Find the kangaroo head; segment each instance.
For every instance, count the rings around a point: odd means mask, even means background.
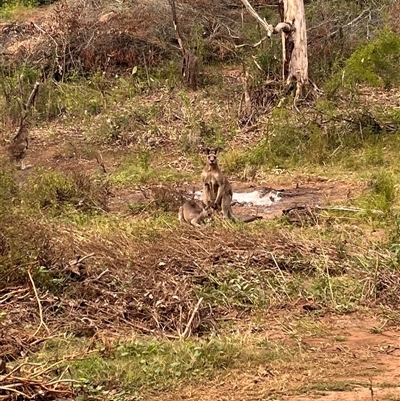
[[[209,165],[213,165],[217,164],[217,158],[219,150],[217,147],[215,150],[207,149],[207,161]]]
[[[202,212],[204,216],[211,217],[213,214],[213,209],[212,207],[207,205],[203,207],[203,212]]]

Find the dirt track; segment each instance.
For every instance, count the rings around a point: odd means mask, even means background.
[[[315,320],[310,330],[288,333],[289,321],[296,316],[284,318],[278,315],[269,317],[260,325],[266,329],[258,334],[272,340],[288,344],[300,350],[291,364],[273,362],[267,366],[259,366],[256,371],[238,371],[220,377],[206,385],[184,387],[175,392],[158,397],[151,398],[152,401],[161,400],[199,400],[203,401],[220,400],[226,401],[253,400],[309,401],[313,400],[330,401],[367,401],[400,400],[400,387],[396,387],[400,379],[400,333],[398,327],[383,327],[381,333],[382,321],[372,317],[367,317],[355,314],[344,316],[329,315]],[[313,328],[325,333],[313,333]]]

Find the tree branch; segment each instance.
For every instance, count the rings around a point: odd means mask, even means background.
[[[267,32],[268,37],[270,37],[272,34],[274,29],[272,25],[268,24],[266,20],[261,18],[251,5],[248,0],[241,0],[243,4],[247,10],[263,27]]]
[[[185,53],[185,48],[180,34],[179,27],[177,22],[177,18],[175,1],[173,0],[169,0],[169,2],[171,9],[173,24],[177,39],[179,46],[180,49],[184,57]]]
[[[29,97],[27,102],[24,106],[25,110],[29,110],[29,109],[33,102],[37,94],[39,87],[39,83],[37,80],[34,85],[34,87]]]
[[[337,34],[340,30],[345,28],[350,27],[360,20],[364,15],[366,13],[370,12],[370,9],[365,9],[367,10],[364,10],[355,18],[353,20],[342,26],[338,29],[334,31],[329,34],[329,37],[331,37]]]
[[[275,34],[279,33],[283,31],[283,32],[287,33],[291,31],[291,25],[285,22],[281,22],[279,23],[274,27],[273,25],[269,24],[268,24],[266,20],[261,18],[251,5],[248,0],[241,0],[241,1],[247,10],[263,27],[267,32],[267,36],[270,37],[274,34]]]

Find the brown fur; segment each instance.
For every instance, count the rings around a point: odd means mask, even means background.
[[[202,172],[201,176],[203,184],[202,200],[204,205],[207,207],[211,207],[217,210],[222,211],[224,218],[230,219],[236,222],[249,222],[263,218],[260,216],[249,216],[242,218],[235,216],[232,210],[231,204],[233,195],[232,187],[227,178],[222,172],[218,164],[217,158],[218,154],[218,149],[214,150],[214,151],[207,149],[207,162]]]
[[[198,202],[192,201],[188,201],[183,204],[179,209],[178,218],[181,223],[186,222],[194,226],[200,227],[200,224],[203,223],[206,218],[211,216],[212,212],[211,208],[204,207]]]
[[[21,162],[21,167],[22,171],[26,167],[24,161],[29,145],[29,132],[25,124],[24,119],[21,119],[20,127],[17,133],[14,137],[8,149],[10,156],[11,161]]]
[[[212,207],[218,210],[222,210],[224,217],[236,220],[231,209],[231,203],[233,194],[231,185],[226,177],[220,169],[217,160],[218,150],[212,151],[207,149],[207,162],[202,172],[201,176],[203,184],[202,200],[204,205],[208,207]]]

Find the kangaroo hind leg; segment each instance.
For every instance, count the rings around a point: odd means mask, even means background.
[[[232,220],[236,222],[240,220],[233,214],[231,207],[232,196],[231,195],[227,195],[222,198],[222,200],[221,205],[224,217],[224,218]]]
[[[190,222],[193,226],[200,227],[202,226],[198,223],[197,219],[198,220],[197,218],[193,218],[193,220],[192,218]]]
[[[178,218],[180,223],[183,223],[184,222],[183,209],[183,208],[184,207],[180,206],[178,214]]]

